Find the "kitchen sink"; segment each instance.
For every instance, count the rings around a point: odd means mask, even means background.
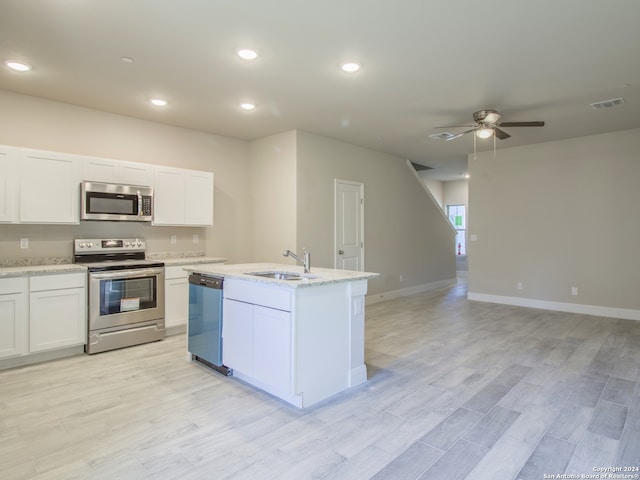
[[[295,281],[297,280],[312,279],[319,278],[313,275],[307,274],[302,274],[290,272],[276,271],[266,271],[264,272],[250,272],[245,274],[255,276],[266,278],[281,280]]]

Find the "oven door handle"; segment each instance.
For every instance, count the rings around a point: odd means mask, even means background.
[[[126,270],[122,270],[107,272],[94,272],[90,273],[90,277],[94,279],[116,279],[120,278],[143,277],[147,277],[156,276],[160,274],[164,273],[164,267],[158,268],[132,269]]]

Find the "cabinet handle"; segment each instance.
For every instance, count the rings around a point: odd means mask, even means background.
[[[345,253],[343,250],[339,250],[338,253],[339,254],[341,255]]]

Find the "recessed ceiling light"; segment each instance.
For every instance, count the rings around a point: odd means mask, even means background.
[[[32,68],[30,65],[25,63],[12,61],[7,61],[6,60],[5,65],[15,71],[23,72],[31,70]]]
[[[134,63],[134,59],[130,57],[124,56],[122,58],[121,56],[121,61],[125,62],[123,63],[127,63],[131,64]]]
[[[243,110],[250,111],[254,109],[255,109],[255,104],[249,103],[241,103],[240,106]]]
[[[167,105],[168,103],[166,100],[158,98],[153,98],[149,101],[155,106],[162,107]]]
[[[345,72],[350,73],[354,73],[358,71],[361,67],[358,63],[352,62],[346,62],[342,64],[341,65],[341,69]]]
[[[257,58],[258,54],[259,53],[255,50],[247,48],[241,48],[236,51],[236,52],[238,56],[245,60],[253,60]]]

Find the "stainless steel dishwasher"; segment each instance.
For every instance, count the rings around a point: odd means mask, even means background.
[[[192,273],[189,277],[189,305],[188,328],[188,350],[193,359],[225,375],[229,375],[232,373],[230,369],[223,365],[222,358],[223,286],[223,278],[203,275],[198,273]]]

